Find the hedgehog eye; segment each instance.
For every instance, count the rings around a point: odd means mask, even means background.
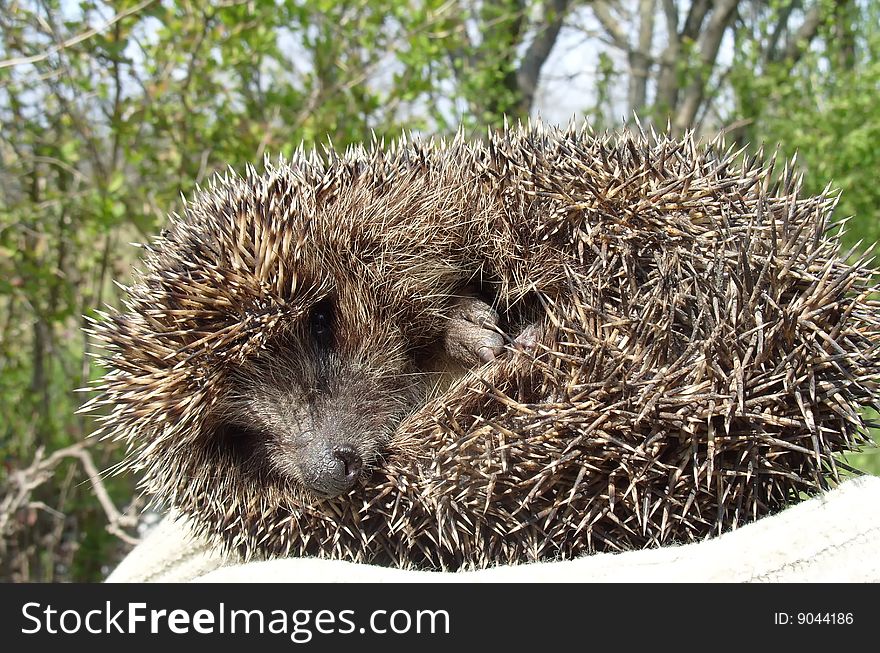
[[[312,336],[316,342],[322,345],[328,345],[332,337],[333,306],[329,299],[324,299],[316,304],[312,310],[310,321],[310,328]]]

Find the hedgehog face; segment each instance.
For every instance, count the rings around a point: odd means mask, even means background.
[[[415,405],[416,376],[404,337],[380,318],[377,311],[364,310],[367,305],[361,297],[357,312],[347,311],[336,298],[320,300],[293,330],[231,373],[231,390],[224,403],[224,431],[238,449],[247,451],[240,463],[266,473],[281,476],[314,497],[333,497],[347,493],[364,477],[380,456],[401,418]]]

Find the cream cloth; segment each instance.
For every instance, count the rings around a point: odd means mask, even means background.
[[[225,557],[191,534],[185,522],[169,516],[115,568],[107,582],[565,582],[743,582],[766,581],[805,582],[880,582],[880,477],[866,476],[846,481],[835,489],[719,537],[698,543],[614,554],[602,553],[567,561],[504,566],[454,573],[411,571],[322,559],[294,558],[242,563],[233,557]]]

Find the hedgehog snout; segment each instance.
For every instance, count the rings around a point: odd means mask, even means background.
[[[362,457],[354,448],[348,445],[337,445],[324,449],[304,462],[302,472],[302,479],[307,488],[316,494],[325,497],[334,497],[345,493],[352,489],[358,481],[363,465]]]

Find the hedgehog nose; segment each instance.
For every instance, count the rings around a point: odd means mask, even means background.
[[[303,469],[303,481],[310,490],[320,496],[328,498],[339,496],[346,493],[354,487],[358,480],[364,464],[359,453],[352,447],[348,445],[338,445],[322,449],[309,460]]]
[[[333,455],[341,464],[341,468],[338,468],[338,475],[345,485],[345,489],[350,489],[356,482],[360,474],[362,467],[362,460],[358,453],[350,446],[339,446],[334,448]]]

